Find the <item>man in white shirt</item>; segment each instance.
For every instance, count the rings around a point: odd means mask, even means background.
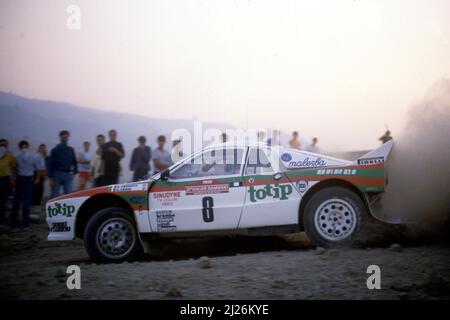
[[[83,151],[78,154],[78,160],[77,158],[78,163],[79,181],[79,190],[83,190],[91,179],[92,178],[91,174],[92,170],[91,163],[93,156],[90,150],[90,142],[86,140],[83,144]]]

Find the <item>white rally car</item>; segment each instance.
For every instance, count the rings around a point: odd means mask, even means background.
[[[83,239],[88,253],[95,261],[116,262],[134,259],[142,252],[148,252],[154,239],[169,237],[173,238],[236,235],[270,235],[305,231],[310,239],[317,245],[324,246],[355,241],[362,232],[362,227],[372,216],[385,221],[377,200],[384,190],[387,179],[385,172],[385,161],[394,143],[389,142],[372,151],[354,161],[349,161],[299,150],[256,144],[224,144],[208,147],[187,157],[161,173],[141,182],[120,184],[79,191],[49,200],[46,205],[47,222],[50,230],[48,240],[64,240]]]

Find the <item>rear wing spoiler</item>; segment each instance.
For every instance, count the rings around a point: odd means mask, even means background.
[[[383,163],[386,161],[389,154],[390,153],[393,146],[393,141],[391,140],[389,141],[388,141],[378,148],[371,151],[358,158],[353,162],[360,165],[371,165],[376,164]]]

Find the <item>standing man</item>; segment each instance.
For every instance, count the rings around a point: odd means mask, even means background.
[[[12,190],[12,183],[15,178],[16,170],[16,160],[8,150],[8,141],[5,139],[0,139],[0,224],[5,224],[5,213],[6,205]]]
[[[292,138],[289,142],[290,149],[291,148],[300,150],[301,148],[301,144],[298,138],[299,136],[298,132],[296,131],[294,131],[292,137]]]
[[[166,140],[165,136],[161,135],[157,137],[158,148],[153,152],[154,172],[155,174],[160,172],[164,170],[170,166],[173,162],[172,163],[171,155],[164,147]]]
[[[35,156],[36,168],[34,184],[33,197],[33,206],[39,206],[41,205],[44,189],[44,183],[46,179],[47,173],[47,164],[48,160],[47,153],[47,149],[45,144],[40,144],[37,153],[33,156]]]
[[[112,129],[108,132],[110,141],[109,141],[103,145],[102,150],[103,153],[102,158],[104,162],[104,168],[103,185],[117,184],[119,179],[120,169],[120,161],[124,156],[125,154],[123,146],[121,143],[116,141],[117,137],[117,130]]]
[[[146,145],[146,137],[141,135],[138,139],[138,143],[139,143],[138,147],[134,148],[130,162],[129,166],[130,170],[134,172],[133,175],[133,182],[139,181],[144,179],[148,174],[150,167],[149,162],[151,158],[151,148]]]
[[[78,153],[78,160],[79,182],[79,190],[83,190],[86,186],[86,185],[91,178],[91,162],[93,157],[91,152],[90,151],[90,142],[86,141],[83,144],[83,152]]]
[[[312,152],[315,153],[319,153],[320,151],[320,150],[317,145],[318,141],[318,138],[316,137],[315,136],[312,140],[312,144],[310,144],[310,145],[306,147],[306,151]]]
[[[10,219],[10,226],[15,229],[18,225],[18,213],[21,206],[22,206],[22,220],[20,226],[26,230],[29,226],[29,216],[32,203],[34,178],[36,168],[36,163],[34,155],[29,150],[29,143],[24,140],[19,142],[20,153],[16,156],[17,168],[17,176],[14,197],[13,207]]]
[[[221,135],[221,141],[222,143],[226,143],[228,141],[228,137],[227,133],[223,132]]]
[[[65,194],[71,193],[73,189],[73,176],[78,173],[77,163],[74,149],[68,145],[70,134],[67,130],[63,130],[59,133],[60,143],[51,150],[49,162],[48,174],[52,191],[50,196],[53,198],[59,196],[59,191],[62,185]]]
[[[102,153],[102,148],[105,143],[105,136],[102,134],[98,134],[96,138],[97,143],[98,147],[94,156],[91,163],[92,170],[92,174],[94,187],[98,187],[103,186],[104,164],[102,157],[103,151]]]

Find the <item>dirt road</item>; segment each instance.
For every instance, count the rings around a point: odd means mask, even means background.
[[[159,256],[132,263],[101,265],[90,262],[81,241],[63,242],[46,242],[46,225],[33,225],[30,232],[10,233],[7,228],[0,229],[0,298],[13,299],[236,299],[450,299],[450,251],[448,245],[434,245],[407,247],[398,245],[375,248],[322,249],[311,246],[304,234],[283,237],[180,241],[161,247]],[[73,264],[81,266],[81,290],[68,290],[66,286],[66,267]],[[381,268],[381,290],[367,290],[367,266],[376,264]]]

